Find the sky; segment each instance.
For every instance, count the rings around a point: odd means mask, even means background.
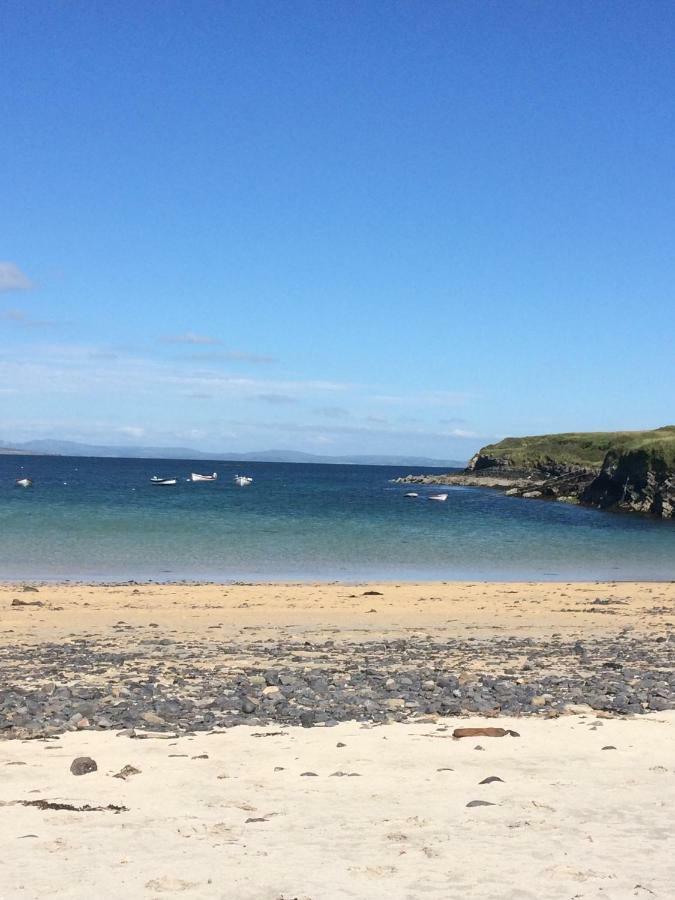
[[[653,427],[675,422],[675,5],[656,2],[434,2],[300,0],[232,2],[5,0],[0,5],[0,440],[47,438],[241,452],[282,447],[326,454],[393,453],[464,459],[485,443],[510,435]]]

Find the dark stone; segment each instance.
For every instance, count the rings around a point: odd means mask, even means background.
[[[97,771],[97,764],[91,757],[78,757],[72,761],[70,768],[71,773],[76,776],[85,775]]]

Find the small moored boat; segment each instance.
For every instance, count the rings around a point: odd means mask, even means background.
[[[419,494],[415,492],[406,492],[404,496],[408,498],[418,498]]]
[[[193,482],[209,482],[216,481],[218,477],[216,471],[211,474],[205,474],[191,473],[189,480]]]
[[[441,493],[439,494],[429,495],[428,499],[431,501],[445,502],[448,497],[448,493]]]
[[[239,475],[235,475],[233,480],[235,484],[242,487],[250,485],[253,481],[253,478],[249,476]]]
[[[152,484],[159,486],[173,486],[177,484],[177,478],[162,478],[158,476],[153,476],[150,480]]]
[[[33,479],[26,477],[15,480],[15,485],[19,487],[27,488],[33,486]]]

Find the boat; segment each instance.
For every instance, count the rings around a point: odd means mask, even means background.
[[[152,484],[159,486],[174,486],[178,483],[176,478],[162,478],[158,476],[153,476],[150,480]]]
[[[249,476],[239,475],[235,475],[233,479],[234,483],[242,487],[250,485],[253,481],[253,478]]]
[[[205,475],[196,473],[191,473],[189,480],[192,482],[209,482],[216,481],[218,476],[216,472],[209,475]]]
[[[448,493],[441,493],[439,494],[429,495],[428,499],[431,501],[445,502],[449,496]]]
[[[19,487],[27,488],[33,486],[33,479],[26,477],[15,480],[15,485]]]
[[[419,494],[415,492],[406,492],[404,496],[408,498],[418,498]]]

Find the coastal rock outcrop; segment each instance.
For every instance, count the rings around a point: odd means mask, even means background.
[[[401,483],[459,485],[500,489],[508,495],[532,499],[546,499],[669,518],[675,517],[675,426],[667,426],[652,431],[605,433],[571,433],[507,439],[485,447],[472,457],[463,473],[412,475],[396,480]]]
[[[651,447],[623,452],[611,451],[607,454],[600,473],[581,494],[581,501],[603,508],[610,508],[654,515],[671,519],[675,514],[675,469],[669,465],[664,453]]]

